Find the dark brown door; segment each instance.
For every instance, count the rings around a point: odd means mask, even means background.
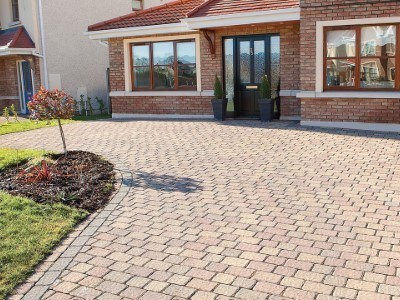
[[[236,102],[237,108],[236,112],[237,116],[255,118],[259,117],[259,106],[258,108],[259,90],[260,84],[263,76],[269,74],[269,55],[267,55],[269,48],[269,36],[250,36],[250,37],[237,38],[237,70],[236,85],[237,95]]]

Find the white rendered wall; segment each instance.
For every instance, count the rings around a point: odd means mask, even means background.
[[[101,98],[105,101],[107,96],[106,81],[106,70],[109,66],[108,51],[108,47],[90,39],[84,35],[89,25],[123,15],[132,12],[131,0],[43,0],[43,12],[44,36],[46,51],[48,75],[50,88],[63,88],[74,97],[79,98],[78,91],[79,88],[86,88],[88,96],[95,98],[96,96]]]

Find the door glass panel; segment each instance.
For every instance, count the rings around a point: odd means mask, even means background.
[[[280,77],[280,37],[278,36],[272,36],[270,42],[271,40],[271,57],[271,81],[272,97],[274,98],[278,97],[278,88]]]
[[[239,49],[240,57],[240,82],[243,83],[250,83],[251,81],[251,50],[250,41],[241,41],[240,44],[240,51]]]
[[[225,72],[224,76],[225,82],[225,90],[226,96],[228,100],[227,112],[234,112],[234,90],[235,85],[234,78],[234,44],[233,39],[225,39],[224,44],[224,52]]]
[[[261,41],[255,41],[254,44],[254,77],[255,75],[254,82],[257,83],[261,83],[262,79],[262,77],[266,74],[265,69],[265,59],[266,61],[265,52],[265,41],[263,40]]]

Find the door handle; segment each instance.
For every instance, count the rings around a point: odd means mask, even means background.
[[[253,56],[254,54],[253,48],[250,48],[250,55]]]

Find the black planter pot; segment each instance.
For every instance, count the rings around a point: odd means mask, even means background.
[[[211,100],[212,104],[214,116],[214,119],[218,121],[224,121],[226,116],[227,105],[228,101],[227,99],[213,99]]]
[[[258,100],[260,112],[260,118],[262,122],[268,122],[272,121],[273,117],[273,103],[272,99],[260,99]]]

